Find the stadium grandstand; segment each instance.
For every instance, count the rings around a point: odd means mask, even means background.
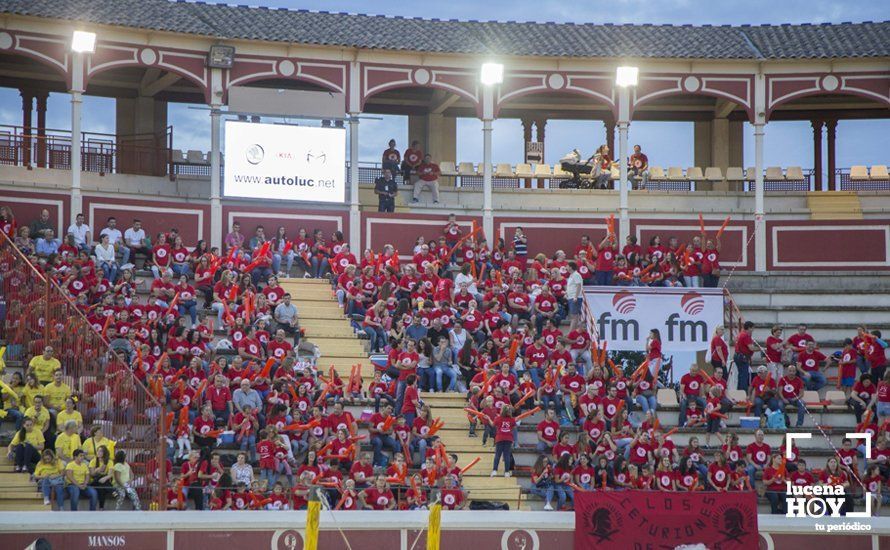
[[[17,90],[23,100],[21,125],[0,125],[0,444],[0,545],[4,548],[204,548],[220,544],[281,548],[649,548],[799,548],[826,543],[890,549],[890,526],[881,507],[890,501],[890,372],[886,372],[890,297],[890,178],[886,164],[837,165],[838,121],[890,118],[890,22],[752,26],[630,25],[487,22],[372,16],[160,0],[7,0],[0,3],[0,86]],[[627,138],[634,121],[682,121],[694,124],[694,167],[652,158]],[[764,166],[765,139],[773,121],[810,121],[814,166]],[[544,163],[548,120],[584,120],[603,134],[599,148]],[[177,102],[205,114],[210,151],[176,149],[167,107]],[[505,163],[491,157],[494,120],[521,119],[525,163]],[[115,133],[82,132],[85,95],[114,99]],[[482,163],[458,159],[459,118],[481,120]],[[382,114],[408,117],[407,144],[362,129]],[[70,95],[71,126],[54,130],[46,124],[49,94]],[[745,167],[743,132],[753,126],[754,163]],[[380,151],[379,162],[359,161],[360,143]]]

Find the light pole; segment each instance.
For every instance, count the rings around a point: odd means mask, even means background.
[[[494,246],[492,199],[492,124],[494,109],[494,87],[502,83],[504,67],[501,63],[487,62],[482,65],[480,73],[480,79],[483,85],[483,100],[482,111],[483,135],[483,230],[492,247]]]
[[[70,91],[71,99],[71,148],[70,152],[71,188],[70,218],[72,222],[82,210],[81,174],[81,146],[82,96],[85,90],[84,73],[84,54],[91,54],[95,51],[96,33],[75,30],[72,35],[71,48],[72,52],[72,83]]]
[[[618,159],[619,167],[619,203],[620,219],[619,230],[620,236],[619,247],[624,243],[630,232],[628,209],[628,130],[630,122],[630,87],[637,85],[639,69],[634,66],[619,66],[616,71],[616,83],[619,88],[619,111],[618,115],[619,143]]]

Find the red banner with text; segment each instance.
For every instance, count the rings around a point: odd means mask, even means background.
[[[758,548],[757,506],[755,492],[731,492],[727,493],[707,492],[607,491],[575,492],[575,550],[584,550],[596,548],[657,549],[671,549],[684,544],[703,544],[710,550],[729,550]]]

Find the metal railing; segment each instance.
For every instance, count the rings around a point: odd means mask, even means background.
[[[890,178],[886,179],[859,179],[855,180],[851,179],[849,168],[839,168],[835,170],[835,180],[838,186],[838,190],[845,191],[890,191]]]
[[[172,126],[168,126],[162,134],[111,134],[92,132],[81,132],[81,162],[83,171],[104,174],[116,173],[161,176],[173,173],[172,158]],[[28,128],[19,126],[0,125],[0,164],[67,170],[71,169],[71,134],[70,130]]]
[[[150,506],[165,509],[166,501],[166,439],[162,434],[166,415],[163,403],[153,396],[131,370],[132,354],[112,344],[90,324],[83,310],[73,302],[60,282],[33,265],[4,233],[0,231],[0,292],[6,307],[0,319],[0,335],[7,343],[7,361],[23,361],[24,366],[30,358],[41,354],[50,345],[61,364],[64,380],[78,399],[76,407],[82,415],[87,438],[92,427],[101,425],[105,436],[115,441],[115,450],[125,452],[133,473],[132,482],[146,508]]]

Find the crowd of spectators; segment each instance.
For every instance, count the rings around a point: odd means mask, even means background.
[[[70,243],[47,255],[20,246],[37,267],[54,278],[129,364],[133,375],[169,406],[168,470],[173,472],[168,497],[170,506],[200,509],[301,508],[319,487],[335,508],[422,508],[434,492],[450,508],[467,506],[468,496],[461,486],[462,468],[436,434],[440,426],[421,392],[466,392],[469,433],[496,447],[492,474],[513,475],[519,424],[533,412],[545,417],[536,426],[538,457],[532,470],[533,491],[544,499],[546,509],[570,507],[573,491],[612,488],[667,490],[765,490],[776,511],[782,509],[776,486],[830,479],[854,488],[859,481],[880,482],[888,476],[887,419],[890,414],[890,379],[885,377],[881,333],[862,329],[835,360],[822,355],[804,327],[785,340],[778,326],[763,344],[756,342],[751,323],[736,337],[734,363],[750,409],[767,423],[773,414],[797,410],[799,426],[803,419],[802,388],[822,389],[828,362],[835,361],[861,427],[877,435],[871,457],[864,457],[858,442],[844,442],[853,454],[828,459],[824,469],[814,469],[802,460],[786,461],[765,443],[762,431],[743,449],[726,423],[729,410],[747,405],[727,397],[728,346],[720,329],[711,341],[711,373],[694,366],[677,386],[680,409],[677,427],[704,427],[704,444],[694,435],[680,448],[659,421],[657,396],[663,351],[657,329],[649,335],[644,366],[616,365],[605,349],[598,349],[581,316],[583,284],[716,286],[719,275],[719,239],[701,235],[686,243],[654,237],[645,251],[631,237],[619,253],[614,231],[595,243],[585,234],[572,251],[530,258],[528,237],[518,227],[509,245],[499,240],[491,250],[477,227],[468,232],[452,216],[433,239],[419,238],[407,261],[391,246],[356,257],[338,232],[328,242],[320,231],[267,239],[261,226],[249,240],[235,222],[220,252],[199,241],[188,251],[176,231],[160,232],[150,244],[136,221],[125,233],[139,240],[114,240],[123,266],[116,274],[98,267],[89,227],[79,217],[66,237]],[[129,377],[110,372],[86,392],[66,386],[49,349],[31,359],[24,378],[14,373],[2,395],[7,418],[16,422],[17,438],[10,447],[18,468],[35,473],[49,498],[57,485],[38,473],[40,452],[53,451],[63,465],[95,460],[100,453],[117,461],[113,441],[101,432],[110,410],[126,410]],[[359,368],[347,380],[332,369],[320,371],[301,351],[299,315],[277,277],[291,275],[294,263],[308,277],[327,277],[348,321],[386,361],[365,381]],[[132,495],[105,468],[84,485],[79,473],[63,474],[72,507],[81,493],[103,505],[97,483],[110,482],[119,504]],[[143,289],[133,268],[141,252],[152,282]],[[343,405],[374,403],[367,418],[356,419]],[[8,209],[0,211],[6,232],[20,237]],[[752,375],[748,369],[759,350],[768,361]],[[110,243],[115,227],[108,221],[97,246]],[[58,445],[89,432],[90,438],[78,445]],[[240,449],[234,464],[222,449]],[[37,226],[45,243],[53,228]],[[713,435],[722,446],[710,447]]]

